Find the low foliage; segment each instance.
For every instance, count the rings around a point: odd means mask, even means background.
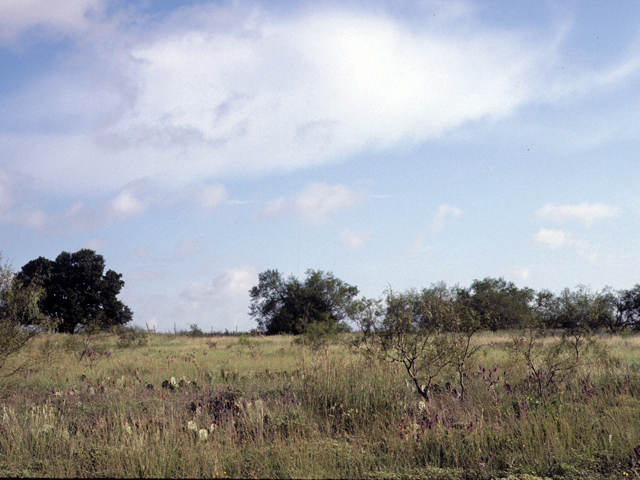
[[[40,350],[26,352],[28,344],[36,335],[56,327],[56,323],[40,313],[38,303],[44,293],[35,281],[26,283],[18,279],[14,274],[9,263],[3,263],[0,255],[0,376],[10,376],[25,370],[34,365],[49,353],[49,344],[43,343]]]
[[[148,341],[148,332],[137,326],[121,326],[116,329],[118,336],[117,348],[129,348],[146,346]]]
[[[0,404],[0,475],[75,477],[219,477],[248,478],[315,477],[346,478],[514,478],[599,479],[640,478],[640,356],[634,355],[640,342],[636,336],[596,338],[597,343],[607,345],[611,356],[605,363],[590,349],[582,349],[583,361],[540,397],[539,388],[522,357],[510,353],[514,339],[503,333],[478,333],[472,337],[471,346],[483,346],[465,365],[465,400],[453,392],[456,368],[443,369],[434,379],[426,401],[401,364],[384,362],[349,348],[359,334],[339,335],[322,351],[294,342],[292,336],[203,338],[148,333],[148,344],[132,349],[118,349],[118,334],[96,336],[82,362],[62,347],[67,339],[77,336],[55,334],[48,339],[57,349],[51,361],[3,381]],[[560,339],[535,337],[538,347],[552,349]],[[32,343],[37,350],[47,339],[38,337]]]
[[[464,398],[466,378],[471,360],[477,355],[481,346],[472,343],[472,338],[483,326],[478,314],[474,310],[434,296],[427,292],[419,293],[412,291],[400,294],[389,291],[384,301],[363,300],[358,307],[359,313],[356,317],[363,334],[361,345],[368,354],[386,361],[403,365],[418,393],[428,402],[436,379],[448,373],[454,376],[457,380],[461,398]]]

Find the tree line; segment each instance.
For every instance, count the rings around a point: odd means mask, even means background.
[[[474,280],[469,287],[449,286],[444,282],[439,282],[421,290],[412,289],[400,294],[405,304],[410,304],[418,323],[426,321],[418,318],[427,305],[433,305],[434,301],[443,302],[454,308],[469,310],[482,329],[493,331],[519,329],[535,324],[551,329],[606,331],[613,333],[640,330],[640,284],[628,290],[615,290],[608,287],[600,291],[594,291],[582,284],[573,290],[566,288],[557,294],[545,289],[537,291],[527,287],[521,288],[503,278],[487,278],[480,280]],[[300,334],[320,330],[331,332],[350,331],[350,321],[358,324],[364,310],[371,307],[371,300],[358,298],[358,288],[322,271],[308,270],[303,281],[293,276],[286,278],[276,270],[268,270],[259,274],[259,283],[250,290],[250,315],[256,320],[258,330],[266,334]],[[389,289],[377,303],[389,307],[399,295]]]
[[[436,300],[453,308],[469,310],[482,329],[490,331],[520,329],[535,323],[550,329],[572,330],[584,328],[615,333],[640,330],[640,284],[628,290],[604,289],[596,292],[581,284],[574,290],[566,288],[557,294],[545,289],[537,291],[527,287],[521,288],[503,278],[489,278],[474,280],[468,288],[439,282],[421,290],[411,289],[400,294],[390,289],[374,302],[380,307],[390,308],[394,298],[402,298],[405,304],[410,304],[417,322],[426,305],[433,305]],[[47,328],[61,333],[80,333],[89,329],[105,330],[127,324],[133,317],[132,310],[116,298],[125,284],[121,274],[105,269],[105,259],[93,250],[83,249],[74,253],[62,252],[54,261],[41,257],[31,261],[14,274],[6,263],[0,270],[4,276],[0,290],[0,318],[12,317],[19,325],[43,328],[45,318]],[[348,332],[353,324],[359,325],[364,311],[371,307],[372,300],[358,297],[359,289],[335,277],[332,273],[309,269],[302,280],[292,276],[286,278],[277,270],[267,270],[259,274],[258,284],[250,290],[249,314],[257,322],[257,331],[266,334],[316,334]]]

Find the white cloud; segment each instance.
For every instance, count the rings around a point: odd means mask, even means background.
[[[220,184],[213,184],[204,186],[197,196],[198,203],[207,211],[211,211],[220,205],[227,197],[227,191],[225,186]]]
[[[58,31],[74,31],[87,29],[91,24],[86,14],[101,12],[105,0],[3,0],[0,4],[0,40],[9,41],[15,40],[18,35],[28,28],[35,26],[43,26],[52,28]]]
[[[590,226],[600,221],[617,217],[620,213],[620,209],[614,206],[600,203],[591,204],[587,203],[582,203],[574,205],[555,205],[551,203],[546,203],[535,214],[537,218],[561,224],[571,221],[577,221]]]
[[[572,237],[570,234],[562,230],[558,230],[542,228],[532,237],[533,242],[540,245],[553,249],[557,249],[561,247],[571,248],[579,257],[593,263],[598,259],[598,248],[586,240]]]
[[[83,248],[85,248],[90,249],[95,251],[99,251],[103,249],[110,244],[106,241],[101,239],[95,238],[90,240],[83,244]]]
[[[23,175],[14,172],[10,172],[0,169],[0,224],[4,223],[9,224],[34,228],[41,228],[46,222],[46,215],[42,210],[31,204],[25,203],[25,199],[33,194],[29,179]]]
[[[309,221],[317,224],[324,223],[328,215],[347,209],[355,207],[363,201],[363,194],[358,192],[353,191],[340,184],[331,186],[325,183],[314,183],[298,194],[294,201],[294,207],[297,212]]]
[[[577,240],[573,243],[579,257],[584,259],[593,264],[599,258],[597,245],[595,246],[588,242],[583,240]]]
[[[115,221],[122,221],[128,218],[142,214],[148,209],[148,203],[139,198],[133,190],[125,189],[109,202],[106,213],[107,217]]]
[[[109,81],[75,81],[78,71],[60,71],[51,87],[44,83],[32,87],[34,97],[51,98],[41,92],[56,91],[56,99],[91,98],[91,109],[83,102],[45,102],[22,127],[0,133],[6,161],[61,191],[93,191],[97,188],[114,190],[143,177],[175,186],[224,174],[252,175],[341,161],[353,154],[402,145],[416,145],[475,120],[507,117],[522,105],[545,100],[557,56],[555,40],[533,42],[516,32],[473,28],[474,21],[462,22],[459,29],[447,29],[446,19],[435,29],[419,29],[399,17],[334,6],[298,10],[293,14],[277,17],[261,7],[237,5],[224,7],[209,5],[182,9],[143,37],[121,30],[114,39],[89,47],[93,57],[83,71],[98,70]],[[472,18],[473,9],[461,10],[444,2],[435,7],[439,18]],[[39,129],[60,110],[62,103],[69,120],[53,134]],[[6,119],[23,118],[23,102],[6,102],[0,112]],[[96,2],[74,0],[73,12],[83,12]],[[77,125],[92,125],[89,131],[78,131]],[[89,158],[92,175],[85,175]]]
[[[180,317],[189,317],[204,330],[208,330],[212,327],[216,330],[233,329],[237,328],[246,331],[257,327],[255,321],[250,318],[248,314],[249,290],[258,282],[258,271],[253,265],[228,270],[213,279],[210,283],[193,282],[180,294],[180,305],[175,313]]]
[[[300,192],[293,198],[288,200],[282,197],[267,203],[261,213],[262,218],[276,217],[288,214],[295,214],[310,223],[318,225],[324,224],[329,216],[343,210],[352,208],[362,203],[365,197],[364,193],[351,190],[343,185],[339,184],[331,186],[325,183],[317,182],[310,185]]]
[[[278,217],[284,214],[288,211],[289,207],[287,200],[283,197],[276,198],[278,199],[267,202],[261,211],[260,216],[264,218]]]
[[[531,272],[529,268],[524,266],[517,266],[512,269],[512,274],[516,277],[522,280],[527,280],[530,276]]]
[[[373,233],[372,229],[356,230],[348,229],[343,231],[340,235],[340,239],[343,244],[354,250],[358,250],[366,246],[369,242]]]
[[[457,207],[449,205],[443,204],[438,207],[434,216],[432,226],[432,231],[435,232],[442,230],[445,226],[449,218],[455,218],[459,217],[463,213],[461,209]]]
[[[151,208],[167,209],[179,206],[198,211],[209,213],[224,204],[228,197],[226,187],[220,183],[204,184],[191,184],[177,190],[161,193],[147,181],[135,182],[124,187],[105,203],[94,202],[90,205],[81,200],[75,201],[61,213],[46,213],[35,206],[23,203],[25,195],[19,191],[26,189],[26,181],[18,175],[10,175],[0,169],[0,223],[13,224],[53,232],[75,232],[125,221],[144,214]]]
[[[538,244],[549,247],[549,248],[556,249],[566,244],[568,239],[567,233],[561,230],[554,230],[545,228],[541,228],[533,237],[533,241]]]

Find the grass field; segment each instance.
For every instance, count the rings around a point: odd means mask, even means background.
[[[488,334],[477,339],[485,345],[468,376],[466,397],[461,401],[443,377],[439,392],[426,403],[410,385],[402,366],[379,362],[349,349],[346,336],[337,339],[328,349],[313,350],[289,337],[196,337],[150,334],[147,345],[121,348],[115,335],[92,339],[89,352],[80,359],[76,338],[60,334],[38,339],[28,346],[35,353],[47,339],[55,348],[50,360],[29,371],[3,381],[0,392],[0,476],[121,477],[380,478],[639,478],[640,470],[640,337],[601,337],[609,352],[608,357],[587,358],[584,366],[540,392],[533,388],[528,370],[507,353],[508,334]]]

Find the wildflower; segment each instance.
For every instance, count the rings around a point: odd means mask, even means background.
[[[208,433],[206,429],[200,429],[198,433],[200,442],[201,441],[206,441],[208,437]]]
[[[189,421],[187,425],[187,428],[190,430],[196,431],[198,430],[196,422],[192,421]]]

